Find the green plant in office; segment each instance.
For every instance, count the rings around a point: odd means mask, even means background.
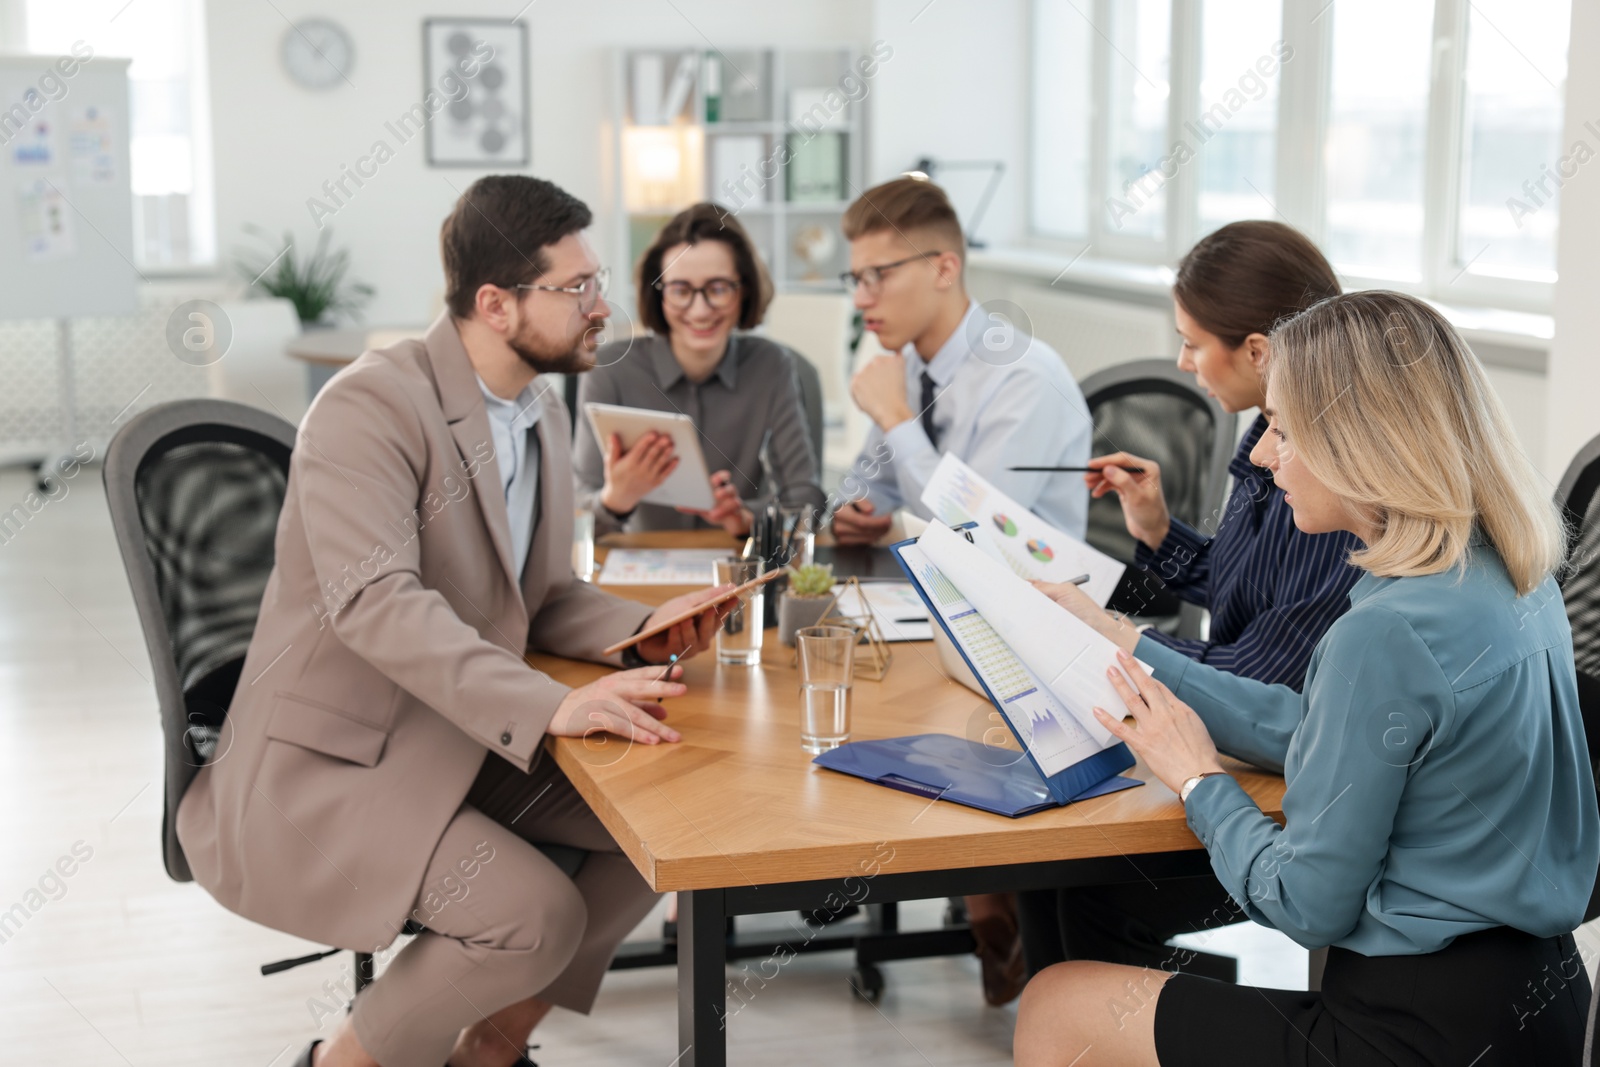
[[[829,594],[836,584],[831,565],[807,564],[790,570],[788,587],[791,594],[800,597],[821,597]]]
[[[292,303],[303,326],[326,325],[333,316],[344,314],[356,316],[375,292],[369,285],[347,279],[350,263],[349,249],[330,250],[331,229],[323,229],[309,255],[302,255],[291,232],[285,231],[281,242],[272,242],[267,230],[247,225],[245,229],[261,238],[273,251],[243,251],[235,254],[234,265],[248,281],[274,296],[287,299]]]
[[[789,570],[786,587],[778,601],[778,624],[780,641],[788,647],[795,644],[797,630],[818,624],[835,602],[833,594],[835,580],[831,565],[806,564]]]

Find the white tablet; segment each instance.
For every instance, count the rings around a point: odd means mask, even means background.
[[[643,502],[667,506],[710,510],[714,503],[708,470],[698,441],[698,431],[692,418],[687,415],[592,402],[583,405],[602,452],[606,451],[611,434],[618,435],[625,451],[652,429],[671,437],[679,462],[667,480],[643,498]]]

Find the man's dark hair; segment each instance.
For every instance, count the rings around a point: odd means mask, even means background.
[[[492,175],[478,179],[462,195],[441,227],[441,250],[446,283],[446,302],[453,316],[466,319],[474,312],[476,291],[485,283],[507,287],[535,282],[550,266],[544,248],[590,226],[593,215],[586,204],[549,181],[521,175]]]
[[[745,229],[731,213],[710,202],[702,202],[685,209],[669,221],[657,235],[639,261],[635,281],[640,322],[648,329],[663,337],[671,331],[663,310],[663,294],[654,284],[661,279],[666,267],[664,260],[666,251],[680,244],[694,245],[702,241],[718,241],[728,247],[732,255],[740,286],[741,309],[738,327],[749,331],[760,325],[773,295],[773,285],[767,270]]]

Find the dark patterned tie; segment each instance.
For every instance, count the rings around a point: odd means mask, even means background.
[[[936,389],[935,382],[925,370],[921,375],[921,423],[931,444],[937,449],[939,442],[939,432],[936,427],[933,418],[933,407]]]

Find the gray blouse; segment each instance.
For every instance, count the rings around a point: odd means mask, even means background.
[[[664,336],[648,335],[606,344],[596,351],[597,367],[580,378],[573,461],[576,504],[594,512],[596,533],[704,528],[704,521],[668,506],[641,503],[624,524],[600,504],[604,478],[603,450],[582,407],[589,401],[690,415],[699,429],[701,447],[709,472],[726,469],[746,506],[754,508],[764,493],[775,489],[781,502],[824,504],[792,354],[775,342],[755,335],[733,334],[723,360],[706,380],[698,383],[688,380]]]

